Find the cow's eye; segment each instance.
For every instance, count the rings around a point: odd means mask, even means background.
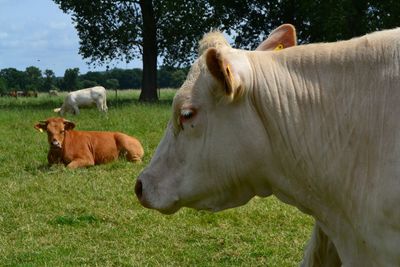
[[[187,121],[192,119],[195,115],[196,113],[195,109],[189,108],[184,108],[180,110],[179,122],[182,127],[182,124]]]
[[[65,131],[66,130],[61,130],[60,132],[62,135]]]
[[[192,118],[194,114],[193,110],[189,109],[185,109],[181,110],[181,116],[182,118],[187,120],[188,119]]]

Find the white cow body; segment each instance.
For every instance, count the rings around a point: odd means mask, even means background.
[[[94,86],[96,87],[82,89],[68,93],[61,108],[54,109],[55,112],[60,112],[60,115],[64,115],[64,113],[69,112],[74,113],[72,114],[79,115],[79,107],[88,106],[95,104],[100,111],[107,112],[108,109],[106,101],[106,89],[101,86]]]
[[[276,195],[280,200],[295,206],[316,219],[316,226],[303,262],[304,266],[340,266],[340,262],[345,266],[400,266],[400,28],[375,33],[351,40],[334,43],[303,45],[282,50],[265,52],[236,50],[226,45],[208,49],[193,65],[186,81],[174,98],[174,113],[166,133],[149,165],[138,178],[136,192],[142,204],[165,213],[173,213],[183,206],[216,211],[244,204],[254,196]]]

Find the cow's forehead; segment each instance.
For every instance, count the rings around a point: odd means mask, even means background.
[[[205,67],[204,61],[203,57],[199,57],[192,65],[185,81],[181,87],[177,92],[174,98],[174,104],[173,102],[174,110],[180,109],[184,104],[193,101],[192,97],[196,90],[198,90],[203,89],[196,86],[195,86],[201,74]]]
[[[64,122],[63,124],[64,120],[62,119],[49,119],[51,120],[47,120],[47,128],[54,129],[63,128],[64,126]]]

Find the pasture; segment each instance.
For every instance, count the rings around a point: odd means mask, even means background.
[[[55,115],[52,109],[61,106],[63,96],[52,97],[41,93],[38,98],[0,98],[0,266],[297,266],[300,261],[312,227],[312,219],[302,214],[297,210],[272,198],[265,199],[255,198],[244,206],[214,214],[186,209],[180,210],[177,214],[168,216],[143,208],[138,202],[134,194],[134,183],[137,176],[149,161],[163,133],[171,113],[170,108],[174,90],[161,90],[161,101],[157,104],[142,104],[138,102],[139,91],[132,90],[120,92],[117,102],[113,91],[108,92],[108,115],[101,114],[95,109],[82,109],[79,117],[67,114],[66,118],[75,122],[77,130],[106,130],[119,131],[138,137],[145,150],[144,163],[135,165],[124,160],[84,169],[70,170],[61,165],[47,167],[47,156],[48,146],[46,134],[37,132],[32,126],[38,121]]]

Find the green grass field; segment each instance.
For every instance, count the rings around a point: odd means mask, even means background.
[[[61,105],[63,97],[50,97],[44,94],[36,98],[0,98],[0,266],[297,266],[301,260],[304,248],[311,231],[312,219],[302,214],[294,208],[283,204],[272,197],[267,199],[255,198],[245,206],[217,213],[201,212],[185,208],[173,215],[168,216],[143,208],[138,202],[134,194],[134,182],[140,171],[145,167],[161,138],[170,115],[170,107],[174,90],[161,90],[161,100],[159,104],[142,104],[137,101],[139,92],[131,90],[119,93],[118,102],[113,92],[109,92],[108,99],[109,111],[107,115],[101,114],[95,109],[82,109],[79,116],[67,115],[68,119],[74,121],[80,130],[116,130],[135,136],[141,141],[145,150],[144,163],[135,165],[122,159],[114,163],[76,170],[68,170],[63,165],[47,167],[47,155],[48,147],[46,134],[36,131],[32,126],[38,121],[55,115],[52,110]]]

